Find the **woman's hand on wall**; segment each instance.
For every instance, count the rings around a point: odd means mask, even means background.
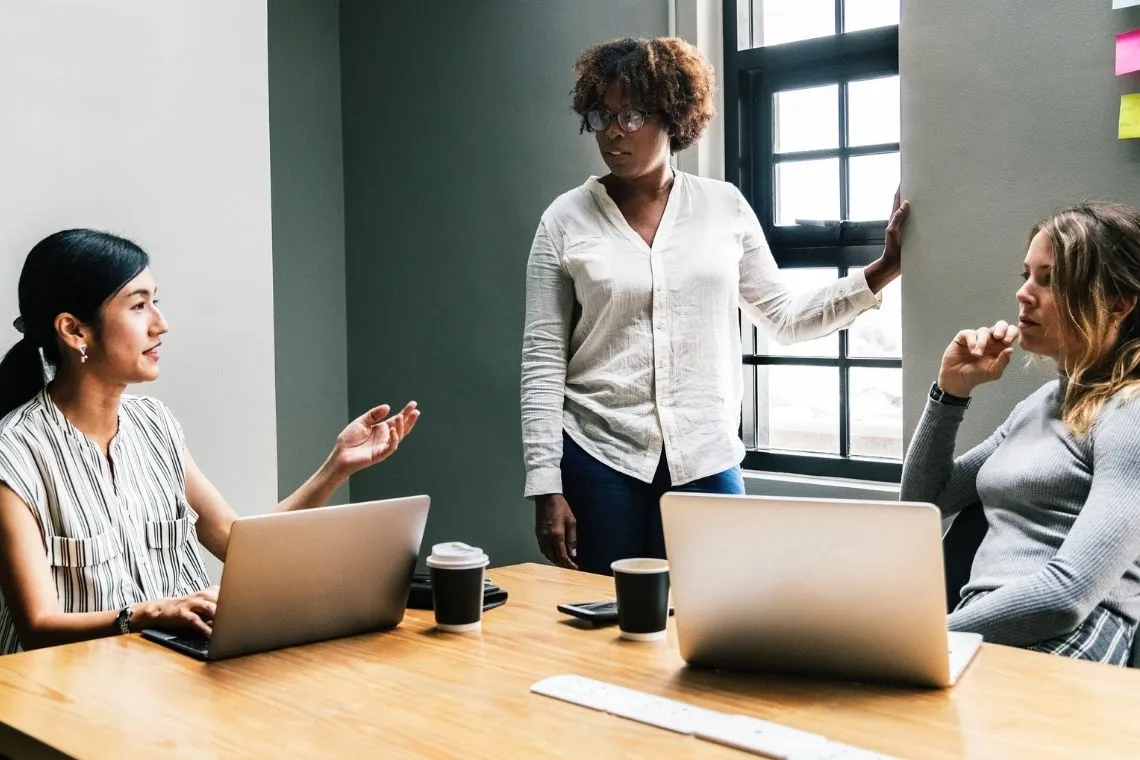
[[[877,294],[888,284],[899,276],[901,269],[902,246],[901,241],[902,229],[909,215],[910,203],[901,199],[901,188],[896,193],[893,200],[891,215],[885,231],[885,240],[883,252],[879,258],[865,267],[864,273],[870,290]]]

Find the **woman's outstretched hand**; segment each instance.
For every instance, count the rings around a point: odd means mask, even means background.
[[[420,415],[415,401],[410,401],[399,413],[389,416],[390,408],[387,404],[376,407],[351,422],[338,436],[330,458],[335,469],[346,477],[380,462],[394,454],[399,444],[413,429]]]

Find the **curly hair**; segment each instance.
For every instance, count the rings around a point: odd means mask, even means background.
[[[684,150],[697,141],[714,116],[715,77],[711,65],[695,47],[681,39],[672,37],[659,37],[650,39],[624,38],[594,45],[583,50],[574,67],[577,79],[573,92],[573,109],[581,118],[580,133],[587,130],[586,112],[602,102],[606,89],[613,84],[619,84],[624,99],[661,117],[670,137],[670,150],[674,153]]]

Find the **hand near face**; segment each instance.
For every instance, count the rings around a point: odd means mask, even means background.
[[[944,352],[938,379],[939,386],[946,392],[956,396],[967,397],[977,385],[999,379],[1008,365],[1013,351],[1013,343],[1017,340],[1018,328],[1003,321],[999,321],[991,327],[982,327],[975,330],[963,330],[958,333]]]
[[[347,476],[378,463],[394,454],[399,444],[413,429],[420,415],[416,402],[410,401],[399,413],[389,416],[390,409],[389,405],[380,405],[354,420],[338,435],[331,457],[334,467],[340,472]]]

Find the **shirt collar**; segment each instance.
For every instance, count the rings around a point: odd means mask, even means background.
[[[606,188],[597,175],[590,175],[587,179],[583,186],[592,193],[607,200],[611,200]],[[674,183],[672,189],[678,188],[683,182],[682,178],[684,173],[672,168]]]
[[[71,423],[53,401],[46,386],[37,397],[44,408],[47,416],[55,425],[67,435],[81,443],[91,446],[98,445]],[[118,427],[115,435],[112,439],[112,444],[119,439],[124,429],[125,416],[122,407],[122,402],[120,401],[118,413]]]

